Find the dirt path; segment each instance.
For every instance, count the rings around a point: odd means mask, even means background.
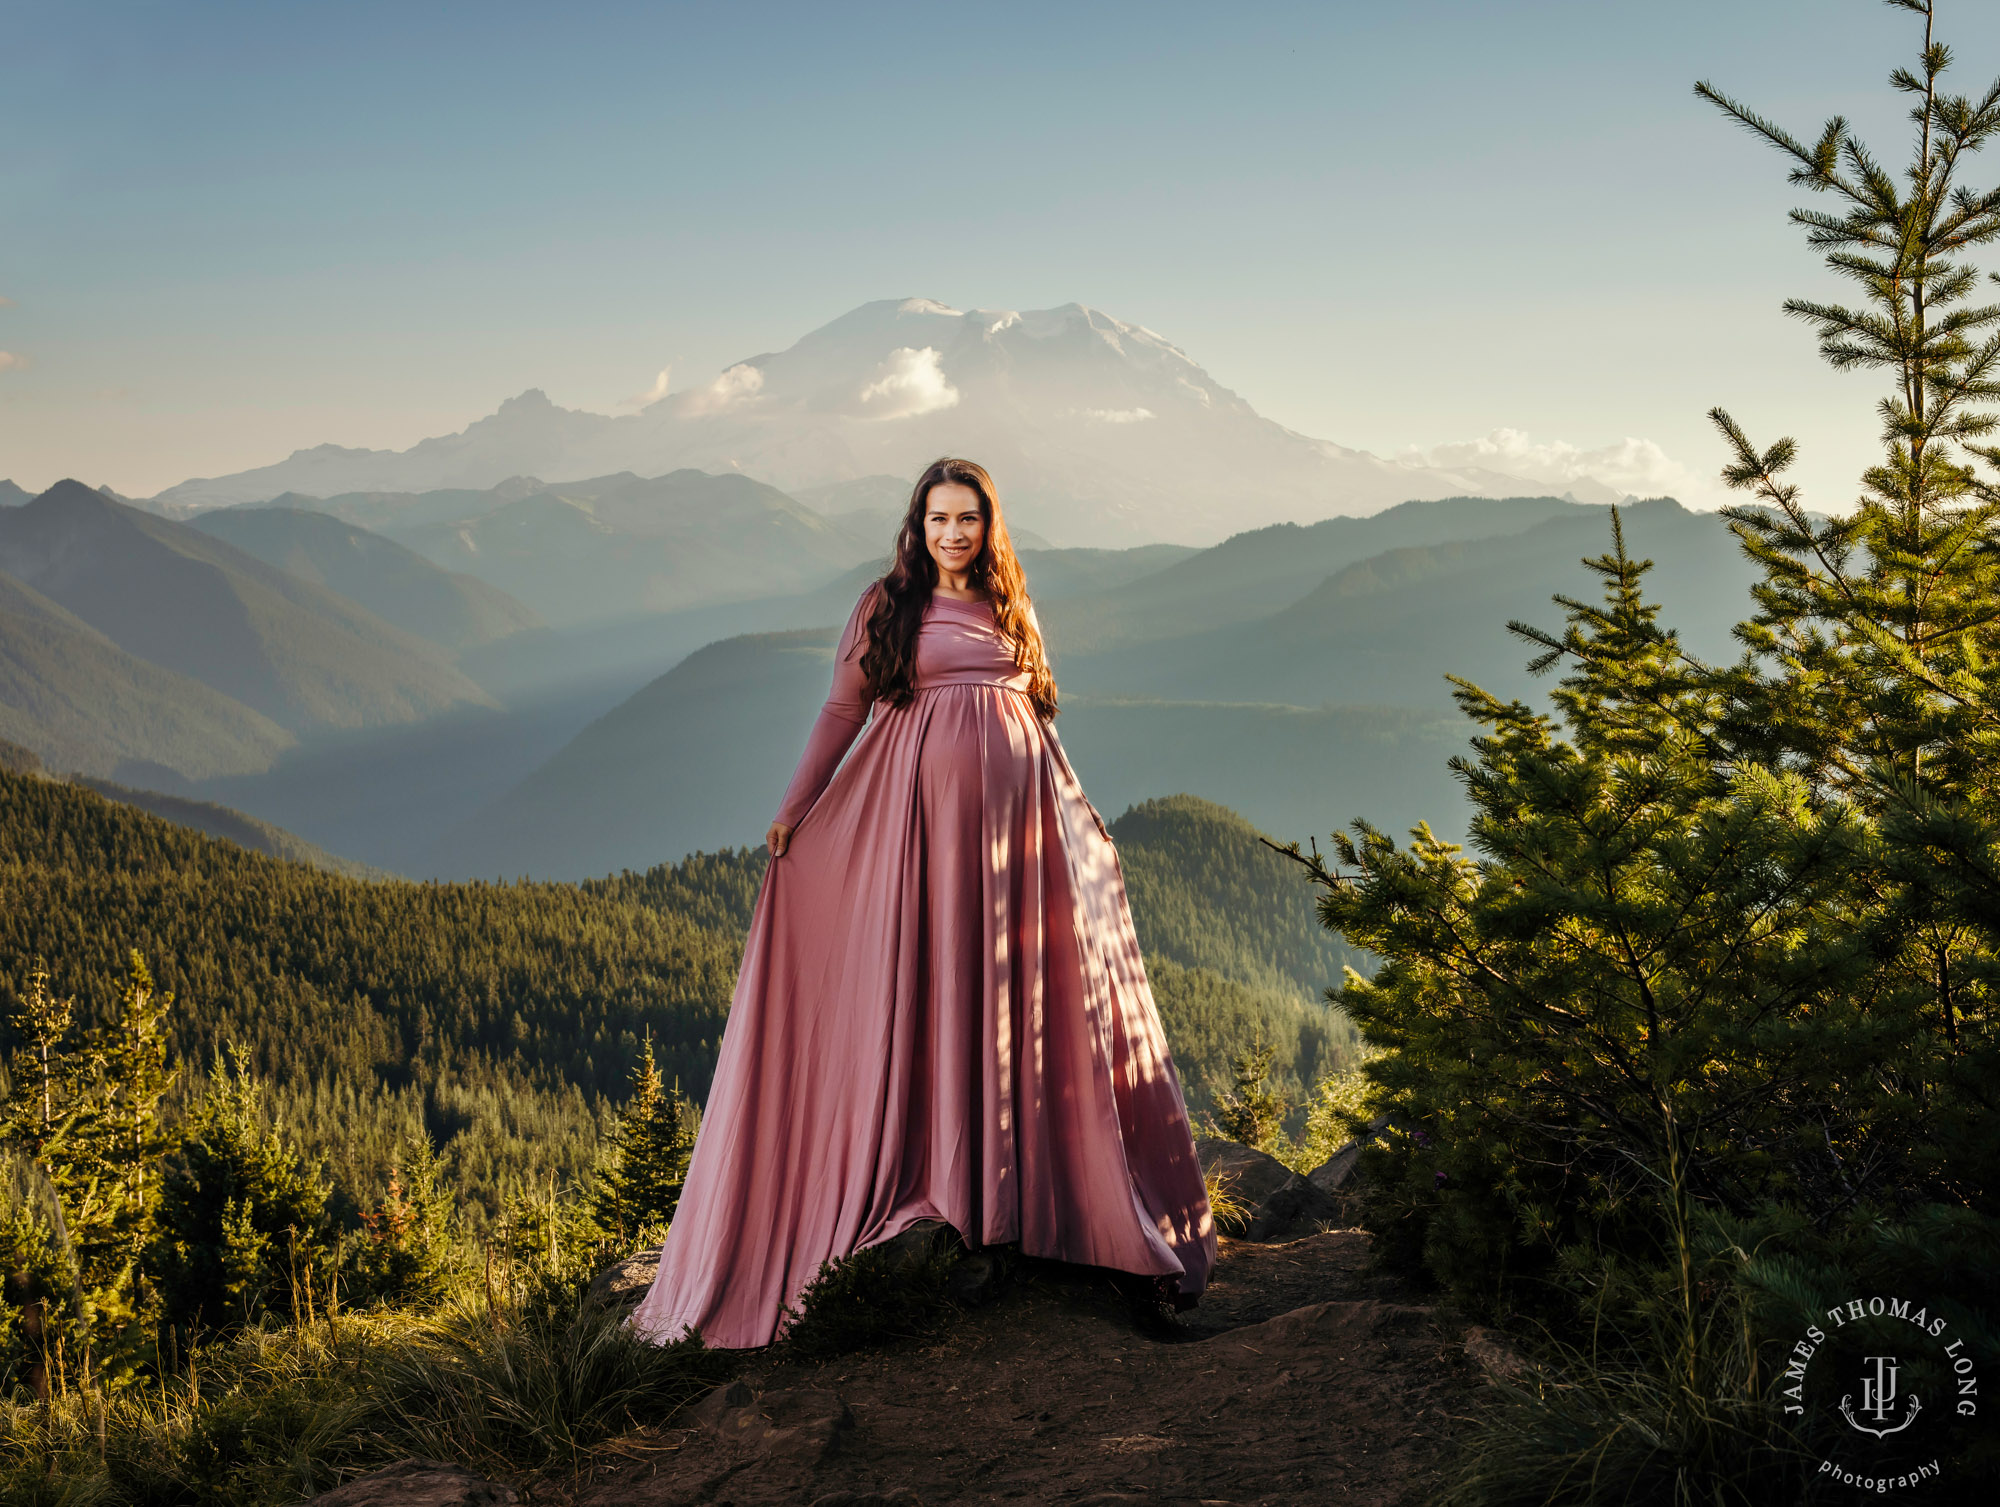
[[[1103,1276],[1051,1265],[1031,1267],[994,1305],[960,1317],[942,1337],[847,1357],[821,1366],[754,1364],[736,1391],[712,1395],[683,1425],[629,1441],[626,1459],[578,1489],[576,1507],[741,1507],[820,1503],[827,1507],[928,1507],[978,1503],[1161,1504],[1423,1503],[1435,1490],[1443,1448],[1478,1381],[1462,1354],[1461,1328],[1385,1278],[1366,1273],[1367,1235],[1341,1230],[1274,1246],[1225,1241],[1212,1288],[1198,1308],[1175,1323],[1145,1322]]]

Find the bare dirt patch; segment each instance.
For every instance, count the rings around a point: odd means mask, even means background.
[[[749,1358],[741,1378],[663,1428],[632,1437],[568,1498],[577,1507],[755,1507],[793,1503],[840,1507],[933,1507],[977,1503],[1150,1504],[1421,1503],[1436,1490],[1455,1420],[1480,1382],[1463,1355],[1463,1325],[1390,1278],[1367,1272],[1368,1235],[1339,1230],[1276,1245],[1225,1240],[1211,1289],[1195,1310],[1169,1321],[1135,1306],[1109,1275],[1047,1263],[1028,1263],[993,1305],[959,1316],[943,1334],[804,1367],[771,1352]]]

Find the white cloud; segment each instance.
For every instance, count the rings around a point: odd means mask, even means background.
[[[1098,408],[1071,410],[1079,415],[1099,422],[1113,424],[1127,424],[1147,421],[1155,417],[1151,410],[1141,407],[1127,409],[1104,409]]]
[[[663,367],[658,373],[650,389],[644,393],[626,399],[616,405],[621,409],[634,411],[645,408],[665,397],[668,392],[671,371],[671,367]]]
[[[691,416],[718,412],[754,398],[764,386],[764,372],[759,368],[743,362],[728,369],[704,386],[682,395],[677,409],[681,414]]]
[[[13,370],[24,370],[31,364],[26,355],[0,350],[0,371]]]
[[[1650,440],[1630,437],[1589,451],[1563,440],[1538,441],[1522,430],[1499,428],[1476,440],[1448,443],[1424,449],[1412,448],[1402,458],[1438,468],[1480,467],[1552,485],[1591,479],[1620,493],[1643,496],[1672,495],[1686,501],[1707,500],[1713,489]]]
[[[956,406],[961,396],[941,370],[939,351],[929,346],[920,349],[898,348],[878,367],[875,379],[863,387],[858,396],[868,416],[883,419],[908,418]]]

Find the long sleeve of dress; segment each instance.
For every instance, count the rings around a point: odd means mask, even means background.
[[[822,707],[774,821],[793,828],[818,799],[869,717],[871,701],[861,667],[868,618],[877,590],[872,584],[855,606],[836,648],[831,692]]]

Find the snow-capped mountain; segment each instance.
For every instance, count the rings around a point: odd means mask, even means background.
[[[614,417],[556,407],[540,390],[524,393],[464,430],[397,452],[317,446],[270,467],[172,487],[154,501],[175,512],[264,500],[288,491],[310,495],[490,487],[514,475],[564,480],[627,471],[650,476],[685,467],[742,473],[794,493],[867,477],[913,476],[933,457],[952,453],[978,459],[994,473],[1012,518],[1062,545],[1116,546],[1156,541],[1205,544],[1269,523],[1368,513],[1411,498],[1539,493],[1547,487],[1477,468],[1447,470],[1391,461],[1297,433],[1263,417],[1160,335],[1076,303],[1044,311],[958,310],[924,298],[866,303],[778,353],[752,356],[697,387],[670,393],[634,415]]]

